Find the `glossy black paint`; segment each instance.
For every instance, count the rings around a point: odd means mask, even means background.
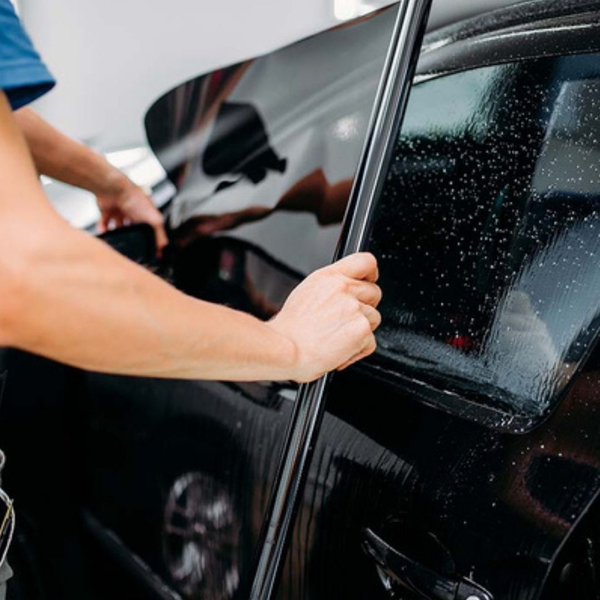
[[[279,597],[325,598],[338,595],[351,598],[386,598],[374,564],[362,550],[364,528],[370,528],[398,550],[429,566],[435,559],[425,545],[433,535],[451,558],[450,574],[471,579],[500,598],[536,598],[557,550],[595,499],[600,481],[596,427],[598,416],[598,371],[581,374],[559,409],[544,427],[525,437],[502,433],[426,407],[413,397],[356,372],[336,378],[313,461]],[[94,473],[87,509],[168,582],[161,551],[163,502],[171,485],[184,473],[197,471],[217,473],[229,482],[246,536],[239,541],[246,568],[251,563],[292,404],[272,388],[201,383],[196,384],[127,380],[95,376],[88,379],[92,427],[86,434],[88,453],[85,460]],[[240,572],[242,585],[248,585],[251,572]]]
[[[554,410],[521,434],[499,427],[497,419],[483,417],[477,404],[460,403],[445,411],[437,398],[397,382],[382,365],[365,364],[334,377],[277,596],[289,600],[370,599],[435,597],[435,589],[406,589],[407,578],[381,575],[382,557],[365,548],[369,531],[388,546],[388,556],[404,556],[422,574],[435,574],[441,590],[460,582],[500,600],[596,599],[600,532],[597,498],[600,490],[600,353],[588,339],[591,352],[572,376]],[[241,385],[127,378],[75,372],[12,352],[7,360],[14,376],[7,384],[1,444],[9,451],[7,480],[32,514],[44,541],[40,546],[50,598],[85,597],[75,587],[74,560],[85,563],[77,572],[82,578],[89,555],[58,550],[52,540],[79,539],[76,516],[83,511],[85,531],[96,544],[93,566],[101,576],[111,564],[121,586],[133,580],[127,598],[200,598],[211,600],[248,597],[257,547],[295,399],[296,386],[270,383]],[[272,315],[310,266],[329,260],[332,240],[317,249],[313,243],[319,223],[335,223],[320,209],[304,214],[270,213],[246,228],[220,229],[220,236],[199,235],[171,250],[158,272],[191,295],[225,303],[265,318]],[[597,2],[534,2],[428,36],[418,73],[423,81],[471,68],[526,59],[596,51]],[[162,134],[183,140],[203,111],[193,112],[208,77],[186,86],[189,103],[177,104],[183,94],[166,97],[160,109]],[[54,453],[42,456],[16,435],[27,422]],[[292,159],[269,121],[264,119],[269,145],[280,158]],[[133,258],[145,263],[152,253],[138,240],[119,244]],[[291,238],[305,242],[321,258],[304,262]],[[180,183],[189,161],[172,165],[171,176]],[[356,114],[356,105],[337,110],[332,123]],[[40,519],[48,505],[61,519],[59,532],[53,518]],[[386,29],[389,12],[365,23]],[[169,131],[177,107],[184,129]],[[354,36],[337,33],[338,50]],[[57,418],[56,407],[69,417],[64,422]],[[226,78],[207,88],[216,91]],[[271,169],[264,181],[277,177]],[[19,399],[23,393],[33,409]],[[463,52],[467,39],[472,52]],[[398,570],[388,561],[388,571]]]
[[[394,583],[382,580],[373,557],[364,551],[365,531],[370,530],[393,549],[430,572],[442,573],[448,581],[467,581],[499,599],[538,599],[549,576],[551,583],[545,594],[576,590],[577,580],[555,572],[573,557],[585,536],[593,532],[594,503],[600,486],[600,463],[597,445],[598,358],[594,353],[573,380],[555,411],[544,423],[522,436],[498,428],[493,419],[477,422],[463,418],[474,407],[464,404],[449,415],[416,390],[400,386],[375,367],[366,365],[334,378],[321,436],[316,446],[278,596],[282,598],[387,598]],[[95,376],[88,382],[97,421],[89,435],[90,463],[101,472],[107,470],[103,438],[117,423],[129,423],[126,414],[141,415],[142,405],[163,406],[153,425],[140,424],[141,445],[126,443],[107,468],[122,475],[107,487],[128,490],[113,503],[101,500],[99,489],[91,495],[90,511],[168,581],[170,577],[160,553],[139,532],[154,530],[160,538],[157,515],[120,514],[130,495],[132,508],[143,503],[139,490],[151,490],[143,481],[127,482],[131,473],[151,481],[159,474],[163,491],[181,476],[169,471],[181,463],[187,472],[222,473],[231,480],[230,493],[238,509],[239,529],[246,532],[230,561],[241,566],[238,597],[245,597],[252,577],[251,566],[292,403],[276,386],[136,382]],[[233,241],[236,232],[194,243],[172,259],[174,282],[184,289],[190,282],[197,295],[219,288],[240,304],[257,295],[247,291],[244,274],[224,278],[237,291],[230,296],[221,279],[222,249],[233,243],[250,248],[246,241]],[[471,23],[467,28],[477,38],[481,29],[481,65],[493,62],[485,48],[508,48],[512,26],[538,30],[539,2],[523,9],[518,24],[508,12]],[[441,38],[429,37],[419,70],[424,79],[462,69],[450,60],[454,42],[439,46],[439,68],[422,66]],[[193,440],[180,451],[165,450],[153,469],[143,449],[158,446],[157,440],[171,437]],[[572,21],[557,9],[547,28],[563,37],[562,26]],[[580,39],[573,35],[563,53],[581,52]],[[538,45],[536,55],[556,55],[556,48]],[[102,412],[110,398],[115,411],[108,420]],[[462,68],[476,66],[476,53],[462,64]],[[161,428],[179,413],[172,426],[169,436]],[[200,282],[191,273],[202,263]],[[528,58],[525,51],[509,60]],[[285,253],[276,257],[290,265]],[[493,29],[504,31],[496,41]],[[399,591],[400,597],[411,597],[411,592]],[[276,272],[270,271],[270,281],[277,281]],[[116,436],[122,446],[125,432]],[[265,247],[260,237],[254,243]]]

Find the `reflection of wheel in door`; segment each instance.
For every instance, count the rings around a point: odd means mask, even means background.
[[[233,499],[225,486],[208,473],[188,472],[176,479],[170,488],[164,512],[163,553],[165,564],[176,588],[187,597],[208,600],[229,600],[233,598],[238,587],[240,578],[239,551],[241,526],[236,514]]]

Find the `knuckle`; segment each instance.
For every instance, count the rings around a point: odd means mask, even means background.
[[[374,320],[377,328],[378,327],[381,325],[382,321],[382,316],[380,312],[379,311],[375,311]]]
[[[357,255],[367,269],[372,270],[377,268],[377,260],[373,254],[368,252],[364,252]]]
[[[342,276],[340,276],[338,286],[339,284],[339,290],[343,293],[350,293],[352,289],[352,286],[351,281],[346,278]]]
[[[379,304],[381,301],[383,297],[383,292],[380,286],[374,284],[375,294],[376,303]]]
[[[377,343],[375,338],[374,335],[372,340],[369,344],[367,348],[366,353],[367,356],[371,355],[376,352],[377,348]]]
[[[372,329],[370,321],[366,317],[362,316],[364,317],[359,320],[358,330],[362,338],[363,337],[367,337],[372,335]]]
[[[337,277],[332,278],[332,289],[335,293],[343,296],[347,295],[348,290],[349,288],[348,283],[345,278],[340,276],[335,276]]]
[[[377,260],[375,256],[371,253],[365,253],[367,264],[373,268],[377,268]]]

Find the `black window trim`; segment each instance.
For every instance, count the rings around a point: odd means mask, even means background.
[[[532,0],[498,10],[439,29],[426,36],[417,68],[414,84],[440,77],[477,68],[518,62],[539,58],[564,56],[600,52],[600,0]]]

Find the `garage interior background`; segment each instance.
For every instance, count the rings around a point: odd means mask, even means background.
[[[142,0],[121,0],[117,2],[99,2],[95,0],[15,0],[28,31],[59,83],[55,90],[34,105],[37,111],[68,134],[105,151],[144,143],[143,116],[149,105],[160,95],[178,83],[214,68],[264,53],[388,4],[389,0],[222,0],[215,2],[192,0],[172,0],[165,2]],[[457,15],[467,16],[516,1],[509,0],[436,0],[430,25],[436,27]]]

